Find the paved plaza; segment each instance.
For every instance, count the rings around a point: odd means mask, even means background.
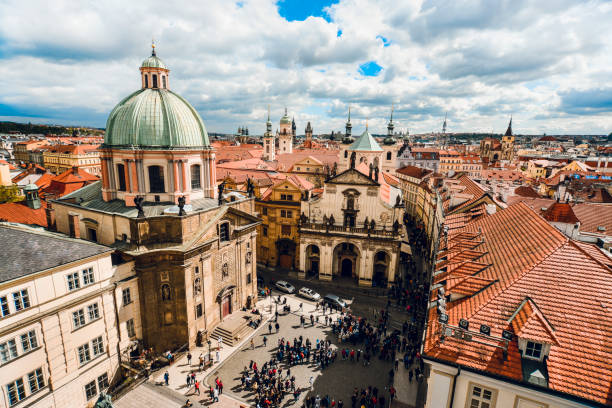
[[[207,347],[191,349],[192,359],[190,366],[187,362],[186,356],[182,356],[172,365],[153,373],[148,381],[130,392],[115,403],[116,408],[134,408],[144,406],[151,408],[182,407],[188,397],[195,407],[212,406],[225,408],[236,408],[252,405],[254,400],[254,392],[242,390],[240,379],[241,371],[253,360],[261,367],[263,363],[271,359],[281,337],[293,343],[293,339],[303,335],[304,342],[308,337],[314,345],[317,339],[331,341],[334,347],[362,348],[362,344],[338,343],[337,337],[333,335],[331,327],[324,325],[325,318],[321,310],[316,311],[313,303],[293,296],[281,295],[286,297],[293,313],[279,316],[280,331],[276,333],[274,328],[270,335],[266,319],[270,318],[274,327],[273,311],[277,308],[270,298],[260,300],[256,307],[263,313],[264,321],[258,330],[253,332],[234,347],[224,345],[219,352],[219,362],[202,372],[198,371],[198,355],[208,353]],[[305,398],[312,395],[329,396],[337,401],[341,399],[349,408],[354,387],[360,388],[370,386],[378,387],[380,393],[389,401],[388,386],[388,373],[392,366],[391,362],[372,357],[370,366],[366,367],[360,362],[343,361],[339,352],[338,359],[323,371],[311,363],[291,367],[291,375],[296,377],[296,385],[302,390],[298,402],[293,403],[293,396],[286,395],[282,407],[301,406]],[[396,375],[395,386],[399,400],[412,407],[416,391],[416,381],[409,385],[407,378],[406,371],[401,363]],[[208,396],[208,383],[213,384],[217,376],[223,381],[224,389],[219,402],[213,405]],[[202,383],[200,396],[196,393],[194,387],[186,386],[186,376],[194,370],[197,378]],[[319,316],[319,324],[310,325],[309,315]],[[165,387],[163,376],[167,370],[169,374],[169,385]],[[307,317],[304,329],[300,325],[300,315]],[[212,356],[215,360],[217,342],[213,341]],[[314,377],[314,390],[310,390],[309,378]],[[267,339],[267,347],[262,346],[264,335]],[[326,314],[330,317],[337,318],[339,313]],[[251,350],[250,339],[254,340],[255,348]],[[285,372],[288,366],[283,362],[282,367]],[[300,304],[304,306],[298,310]]]
[[[255,393],[250,390],[242,390],[239,373],[253,360],[261,367],[263,363],[270,360],[277,349],[278,341],[283,337],[293,343],[293,339],[303,335],[304,342],[308,337],[314,346],[316,339],[332,341],[333,347],[361,348],[363,344],[338,343],[337,336],[333,335],[331,328],[325,325],[322,311],[315,312],[319,317],[319,324],[310,325],[310,307],[304,314],[308,320],[303,329],[300,325],[299,313],[279,317],[280,331],[276,334],[274,329],[270,335],[267,323],[254,336],[255,349],[251,349],[250,345],[243,346],[241,350],[232,355],[221,367],[209,376],[208,381],[212,384],[217,376],[224,382],[224,392],[236,397],[250,404],[254,403]],[[283,406],[301,406],[305,398],[312,395],[318,395],[322,398],[327,395],[336,400],[343,400],[346,406],[350,406],[351,396],[355,387],[359,389],[369,386],[377,387],[380,393],[389,401],[388,387],[388,373],[392,366],[391,362],[380,360],[376,357],[372,358],[371,363],[367,368],[363,366],[362,361],[358,362],[343,361],[339,352],[338,359],[323,371],[313,363],[291,366],[291,375],[296,377],[296,386],[302,391],[298,402],[293,403],[293,396],[286,396],[283,402]],[[314,377],[314,390],[310,390],[309,378]],[[289,366],[283,362],[282,367],[285,372]],[[263,344],[264,335],[267,339],[267,348]],[[333,314],[335,319],[339,314]]]

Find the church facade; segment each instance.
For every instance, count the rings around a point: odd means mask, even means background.
[[[101,148],[102,180],[52,202],[46,213],[50,227],[73,237],[86,239],[117,248],[121,256],[133,261],[139,284],[143,344],[159,351],[176,348],[186,344],[190,346],[203,344],[219,322],[234,311],[253,305],[256,297],[256,228],[260,221],[254,214],[254,198],[236,192],[226,193],[222,187],[216,187],[215,158],[204,123],[195,109],[184,99],[170,90],[169,70],[154,50],[141,66],[141,89],[131,94],[117,105],[108,118],[104,143]]]
[[[320,280],[329,280],[341,278],[350,279],[362,286],[383,286],[390,285],[395,281],[397,274],[403,230],[400,224],[403,213],[400,203],[400,190],[387,182],[389,176],[363,161],[356,166],[357,154],[353,152],[347,170],[327,180],[322,194],[303,202],[301,208],[299,246],[300,277],[304,278],[310,275],[318,276]],[[361,137],[371,139],[367,130]]]

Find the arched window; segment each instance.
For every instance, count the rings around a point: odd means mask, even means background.
[[[220,241],[222,242],[229,241],[230,239],[230,233],[229,222],[225,222],[219,225],[219,233]]]
[[[123,164],[117,164],[117,170],[118,186],[119,184],[118,190],[121,191],[126,191],[126,182],[125,178],[126,176],[125,172],[125,168]]]
[[[150,193],[161,193],[165,192],[164,177],[163,170],[161,166],[148,166]]]
[[[344,153],[344,158],[347,158],[348,156],[348,152],[346,149]]]
[[[158,79],[156,74],[153,74],[153,86],[151,87],[156,88],[158,88],[158,83],[157,79]]]
[[[202,189],[201,188],[201,166],[196,164],[191,166],[191,186],[192,190]]]
[[[166,81],[166,77],[165,75],[163,76],[162,77],[163,88],[166,89],[167,87]]]
[[[391,152],[387,152],[386,159],[387,160],[391,160],[392,156],[392,153]]]
[[[145,84],[145,88],[148,88],[149,87],[148,76],[149,75],[145,75],[144,78]]]

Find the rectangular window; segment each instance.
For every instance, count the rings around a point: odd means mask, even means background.
[[[99,310],[98,303],[94,303],[90,305],[89,304],[88,309],[89,321],[92,321],[98,319],[100,316]]]
[[[268,214],[268,209],[267,207],[263,207],[262,211],[263,215],[267,216]]]
[[[38,346],[36,335],[36,332],[33,330],[21,335],[21,340],[23,351],[24,353],[37,348]]]
[[[192,165],[191,168],[191,188],[194,190],[201,189],[201,170],[200,165]]]
[[[39,368],[28,374],[28,379],[30,391],[31,393],[35,393],[36,392],[45,386],[43,373],[41,368]]]
[[[528,340],[526,347],[525,353],[526,355],[535,359],[540,359],[541,357],[542,348],[542,344],[529,341]]]
[[[85,317],[83,308],[73,312],[73,324],[75,329],[76,329],[84,325],[85,325]]]
[[[291,194],[287,194],[286,196],[286,200],[288,201],[292,201],[292,196]]]
[[[9,315],[10,313],[7,297],[6,296],[2,296],[1,298],[0,296],[0,315],[1,317],[5,317]]]
[[[0,359],[3,364],[17,357],[18,355],[16,343],[14,339],[12,339],[0,344]]]
[[[80,364],[84,364],[90,361],[91,357],[89,343],[86,343],[79,347],[78,348],[78,354],[79,362]]]
[[[286,216],[286,212],[285,210],[281,210],[280,212],[280,216],[281,218],[285,218]]]
[[[24,384],[23,379],[18,379],[11,383],[6,386],[9,402],[9,406],[13,406],[26,397]]]
[[[265,237],[269,236],[268,235],[268,230],[267,226],[263,226],[262,231],[262,235]]]
[[[27,308],[30,307],[30,303],[28,294],[27,289],[24,289],[13,293],[13,296],[15,308],[16,312]]]
[[[472,385],[468,398],[469,403],[468,408],[494,408],[495,406],[496,391],[490,390],[483,387],[479,385]]]
[[[127,289],[123,289],[122,294],[123,305],[125,306],[130,304],[132,303],[131,292],[130,288],[125,288]]]
[[[98,388],[100,391],[100,392],[104,390],[109,387],[109,382],[107,373],[104,373],[98,377]]]
[[[94,283],[94,277],[93,268],[90,267],[82,271],[83,283],[84,286]]]
[[[222,242],[230,240],[229,223],[226,222],[219,225],[219,233],[220,239]]]
[[[134,320],[132,319],[128,319],[126,322],[126,327],[128,335],[128,337],[132,338],[135,337],[135,329]]]
[[[126,181],[125,168],[123,164],[117,164],[117,176],[119,184],[118,189],[120,191],[126,191]]]
[[[202,316],[203,312],[202,304],[198,304],[197,306],[196,304],[196,318],[200,318]]]
[[[96,383],[95,381],[91,381],[91,382],[85,385],[86,399],[90,400],[96,397],[97,393]]]
[[[80,283],[79,276],[78,272],[74,272],[74,273],[67,275],[68,289],[70,291],[75,290],[80,288]]]
[[[292,212],[291,210],[287,210],[286,215],[287,218],[292,218]]]
[[[100,336],[92,340],[93,355],[96,356],[100,355],[100,354],[104,353],[104,345],[103,341],[102,336]]]

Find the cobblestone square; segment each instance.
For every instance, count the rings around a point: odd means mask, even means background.
[[[325,326],[323,314],[319,311],[314,314],[319,316],[319,324],[310,325],[309,312],[305,313],[306,319],[305,327],[301,328],[299,314],[279,315],[280,328],[278,334],[273,327],[270,335],[267,322],[253,336],[255,346],[253,350],[248,342],[219,368],[208,377],[208,382],[213,384],[216,377],[222,380],[224,385],[224,393],[228,393],[249,403],[254,403],[256,393],[251,390],[243,390],[241,386],[240,375],[245,366],[249,366],[251,360],[255,361],[259,367],[271,359],[277,350],[278,342],[283,337],[293,343],[293,339],[302,335],[304,341],[309,338],[314,346],[316,339],[331,341],[334,348],[340,347],[362,349],[363,344],[339,343],[330,326]],[[318,366],[312,363],[291,366],[291,375],[296,377],[296,386],[302,391],[298,402],[293,403],[293,396],[286,395],[281,406],[301,405],[306,397],[320,395],[321,399],[326,395],[336,400],[343,400],[345,406],[350,406],[354,386],[359,389],[369,386],[377,387],[382,395],[389,401],[388,386],[388,373],[392,366],[391,361],[381,361],[375,356],[368,367],[363,366],[362,361],[358,362],[343,361],[340,352],[336,361],[322,371]],[[288,366],[284,360],[281,365],[284,376]],[[309,381],[311,375],[314,379],[314,386],[311,392]],[[263,346],[264,335],[267,339],[267,347]],[[336,319],[338,314],[333,315]]]

